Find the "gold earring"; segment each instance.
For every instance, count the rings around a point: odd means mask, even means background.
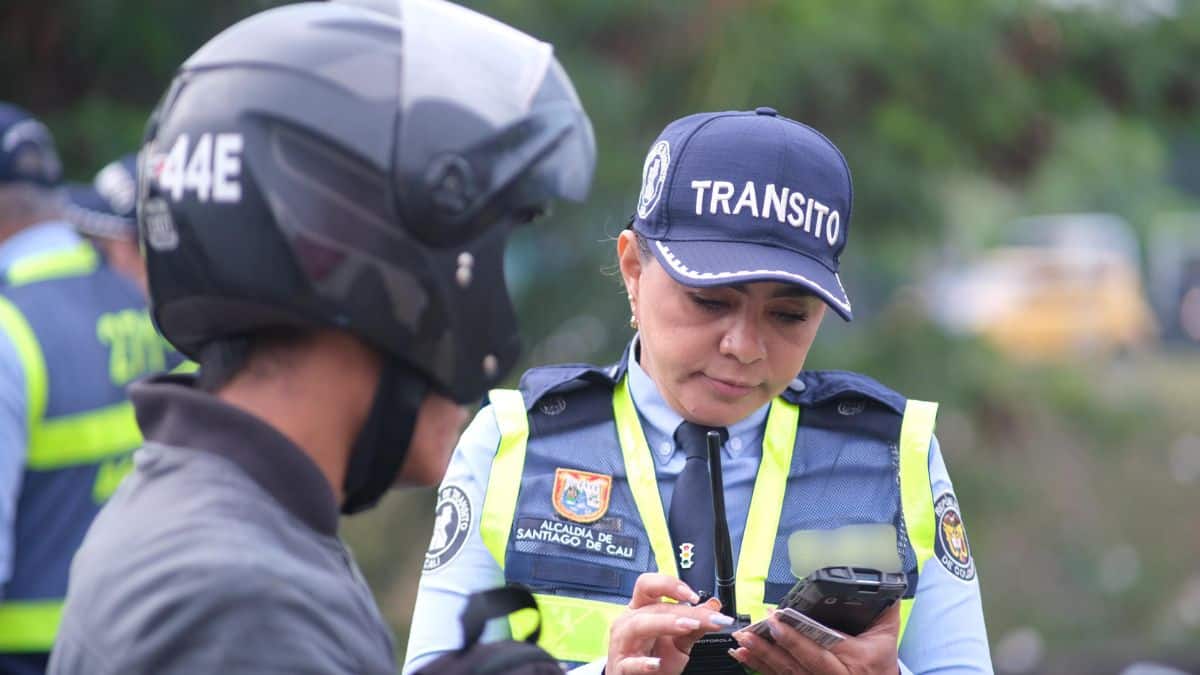
[[[630,321],[629,319],[629,324],[631,328],[637,330],[639,327],[637,317],[631,314]]]

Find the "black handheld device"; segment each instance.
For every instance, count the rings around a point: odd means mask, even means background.
[[[907,589],[907,579],[903,573],[881,571],[876,569],[848,566],[834,566],[817,569],[798,582],[781,600],[779,608],[789,607],[824,625],[849,635],[858,635],[869,627],[880,614],[902,597]]]
[[[735,573],[723,494],[723,481],[720,458],[721,438],[717,431],[709,431],[706,437],[715,520],[714,546],[717,596],[722,604],[721,612],[735,619],[733,624],[719,631],[706,634],[693,645],[684,674],[745,675],[745,669],[728,654],[728,650],[739,646],[731,634],[750,625],[749,616],[736,614]]]

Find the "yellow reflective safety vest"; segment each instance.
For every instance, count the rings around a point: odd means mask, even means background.
[[[480,531],[484,543],[503,570],[507,581],[532,588],[542,613],[539,645],[566,664],[586,663],[606,657],[609,625],[625,608],[638,575],[652,570],[679,576],[652,459],[622,367],[559,366],[532,370],[523,377],[520,390],[493,390],[489,397],[502,436],[483,502]],[[828,530],[851,524],[884,523],[895,526],[897,548],[911,589],[901,604],[901,639],[914,601],[920,570],[933,555],[935,523],[928,464],[937,404],[906,399],[865,376],[844,372],[805,372],[771,405],[765,424],[762,453],[736,566],[737,612],[762,620],[796,581],[789,564],[788,537],[796,531]],[[529,634],[528,617],[517,614],[510,620],[515,637]]]
[[[77,246],[19,260],[0,277],[0,330],[15,347],[25,377],[27,452],[14,528],[14,557],[12,574],[0,591],[0,672],[7,672],[4,655],[50,652],[59,623],[71,560],[95,514],[131,467],[130,453],[142,442],[132,408],[125,396],[124,386],[140,375],[180,366],[182,359],[156,332],[147,313],[145,300],[135,286],[106,266],[94,248],[82,241]]]

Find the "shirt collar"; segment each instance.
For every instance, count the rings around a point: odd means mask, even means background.
[[[247,474],[288,511],[318,532],[332,536],[336,534],[339,511],[333,489],[314,461],[281,433],[261,419],[195,387],[195,375],[160,375],[132,384],[129,391],[139,425],[147,442],[213,453],[231,461]]]
[[[0,243],[0,275],[17,261],[26,257],[51,251],[71,248],[78,245],[82,239],[71,225],[60,221],[48,221],[25,228]]]
[[[642,420],[668,439],[672,439],[676,428],[684,421],[683,417],[670,406],[661,395],[656,384],[638,363],[637,356],[638,352],[637,335],[627,352],[627,369],[631,396]],[[728,427],[729,438],[723,447],[728,457],[737,457],[756,448],[758,439],[770,407],[768,402],[745,418]],[[658,453],[668,455],[679,450],[671,443],[671,453]]]

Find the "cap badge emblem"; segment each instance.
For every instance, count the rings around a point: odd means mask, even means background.
[[[662,193],[670,160],[670,147],[668,141],[662,140],[655,144],[651,149],[646,158],[643,169],[642,185],[638,200],[637,213],[640,218],[645,219],[652,213],[657,204]]]

